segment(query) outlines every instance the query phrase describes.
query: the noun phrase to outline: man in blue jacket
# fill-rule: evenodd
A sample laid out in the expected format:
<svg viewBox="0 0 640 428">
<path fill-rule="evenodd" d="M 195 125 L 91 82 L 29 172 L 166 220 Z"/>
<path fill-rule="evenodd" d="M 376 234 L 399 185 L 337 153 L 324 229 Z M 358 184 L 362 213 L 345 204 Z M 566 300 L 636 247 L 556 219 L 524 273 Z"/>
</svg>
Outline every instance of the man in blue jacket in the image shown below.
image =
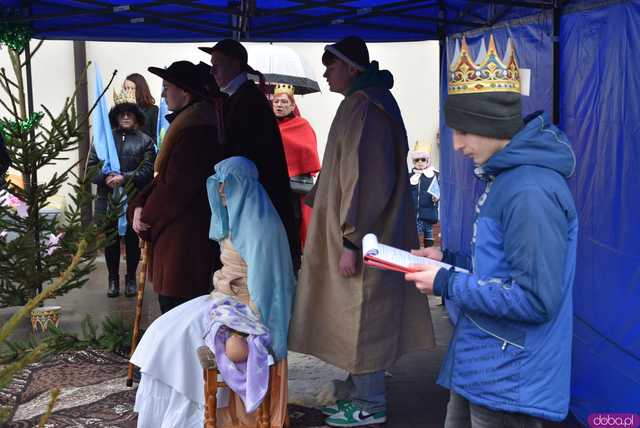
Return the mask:
<svg viewBox="0 0 640 428">
<path fill-rule="evenodd" d="M 499 59 L 492 36 L 485 57 L 477 64 L 472 61 L 464 38 L 461 50 L 457 49 L 450 73 L 445 111 L 446 123 L 453 131 L 454 148 L 474 160 L 476 177 L 486 182 L 486 189 L 477 202 L 471 249 L 471 263 L 465 266 L 456 255 L 430 248 L 415 253 L 470 269 L 470 273 L 455 272 L 423 265 L 420 272 L 405 275 L 424 293 L 442 296 L 460 311 L 438 383 L 451 390 L 445 428 L 542 427 L 542 419 L 560 421 L 567 416 L 570 393 L 572 322 L 572 291 L 575 267 L 578 222 L 576 209 L 565 179 L 574 173 L 575 158 L 565 135 L 541 113 L 522 119 L 519 75 L 515 54 L 509 42 L 504 60 Z"/>
</svg>

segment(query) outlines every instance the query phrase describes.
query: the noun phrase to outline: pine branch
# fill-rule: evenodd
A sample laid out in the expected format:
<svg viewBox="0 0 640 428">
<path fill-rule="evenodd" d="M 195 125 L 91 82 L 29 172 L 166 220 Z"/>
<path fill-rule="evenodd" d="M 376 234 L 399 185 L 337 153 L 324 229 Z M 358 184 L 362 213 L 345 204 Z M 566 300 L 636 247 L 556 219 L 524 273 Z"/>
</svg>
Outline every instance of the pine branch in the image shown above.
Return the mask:
<svg viewBox="0 0 640 428">
<path fill-rule="evenodd" d="M 37 45 L 31 53 L 31 59 L 33 59 L 34 55 L 35 55 L 43 44 L 44 43 L 44 39 L 40 39 Z M 26 66 L 26 61 L 22 63 L 21 66 L 22 67 Z"/>
<path fill-rule="evenodd" d="M 16 373 L 24 369 L 28 365 L 40 359 L 45 353 L 48 347 L 48 344 L 43 342 L 34 349 L 19 360 L 5 367 L 0 370 L 0 389 L 3 389 L 10 384 Z"/>
<path fill-rule="evenodd" d="M 55 405 L 60 394 L 60 388 L 54 388 L 51 392 L 51 398 L 48 405 L 46 413 L 41 416 L 38 428 L 45 428 L 45 425 L 52 413 Z"/>
<path fill-rule="evenodd" d="M 43 301 L 48 298 L 64 285 L 80 262 L 82 256 L 85 252 L 87 247 L 87 243 L 84 239 L 79 242 L 77 251 L 68 267 L 62 275 L 49 287 L 45 289 L 32 299 L 19 311 L 15 314 L 4 324 L 0 330 L 0 343 L 4 343 L 13 330 L 17 327 L 19 321 L 26 316 Z"/>
<path fill-rule="evenodd" d="M 21 101 L 21 99 L 16 99 L 13 95 L 12 91 L 9 89 L 9 97 L 12 105 L 12 109 L 7 108 L 5 103 L 3 101 L 3 104 L 7 109 L 14 117 L 18 119 L 22 117 L 18 112 L 17 104 L 15 103 Z M 4 85 L 9 88 L 9 80 L 6 74 L 5 68 L 1 68 L 0 72 L 4 81 Z M 21 94 L 21 90 L 18 86 L 20 92 Z"/>
</svg>

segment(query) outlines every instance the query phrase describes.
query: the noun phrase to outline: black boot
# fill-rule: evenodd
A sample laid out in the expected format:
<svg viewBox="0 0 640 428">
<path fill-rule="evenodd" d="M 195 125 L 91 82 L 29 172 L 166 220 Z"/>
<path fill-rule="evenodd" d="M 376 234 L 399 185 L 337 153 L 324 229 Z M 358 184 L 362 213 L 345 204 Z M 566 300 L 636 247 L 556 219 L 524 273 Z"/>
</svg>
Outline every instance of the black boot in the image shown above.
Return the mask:
<svg viewBox="0 0 640 428">
<path fill-rule="evenodd" d="M 108 285 L 108 289 L 107 296 L 110 297 L 115 297 L 119 296 L 119 278 L 117 277 L 115 278 L 109 278 Z"/>
<path fill-rule="evenodd" d="M 137 287 L 136 283 L 135 276 L 131 277 L 129 275 L 125 275 L 125 296 L 127 297 L 131 297 L 135 296 L 137 291 Z"/>
</svg>

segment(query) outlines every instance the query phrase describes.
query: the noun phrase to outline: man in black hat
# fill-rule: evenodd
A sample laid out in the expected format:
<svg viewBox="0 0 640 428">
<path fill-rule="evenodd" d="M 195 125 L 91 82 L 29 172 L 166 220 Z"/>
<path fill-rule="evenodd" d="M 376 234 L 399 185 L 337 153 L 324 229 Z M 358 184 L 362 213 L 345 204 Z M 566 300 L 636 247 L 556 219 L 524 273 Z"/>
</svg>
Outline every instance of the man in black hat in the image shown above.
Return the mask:
<svg viewBox="0 0 640 428">
<path fill-rule="evenodd" d="M 321 410 L 328 416 L 325 423 L 332 426 L 362 426 L 386 422 L 386 400 L 384 372 L 403 354 L 416 350 L 430 348 L 434 343 L 428 303 L 417 291 L 405 285 L 401 274 L 396 272 L 362 268 L 362 237 L 374 232 L 383 243 L 402 248 L 414 248 L 417 244 L 415 216 L 406 162 L 408 147 L 407 138 L 400 111 L 389 89 L 393 86 L 393 77 L 389 71 L 379 70 L 377 61 L 370 62 L 366 43 L 358 37 L 352 36 L 326 47 L 322 60 L 326 68 L 325 76 L 331 90 L 345 96 L 337 111 L 329 133 L 320 175 L 313 192 L 313 214 L 305 247 L 290 335 L 290 349 L 316 356 L 351 373 L 348 385 L 352 389 L 347 399 Z"/>
<path fill-rule="evenodd" d="M 106 173 L 99 168 L 92 180 L 97 186 L 97 196 L 95 202 L 95 215 L 101 222 L 108 210 L 108 197 L 115 188 L 124 186 L 130 182 L 137 191 L 141 190 L 151 182 L 153 175 L 153 165 L 155 157 L 154 141 L 147 134 L 141 131 L 145 124 L 145 115 L 136 103 L 135 94 L 123 91 L 119 94 L 114 94 L 115 105 L 109 112 L 109 118 L 117 151 L 120 168 L 118 172 L 110 172 Z M 106 233 L 118 232 L 124 238 L 126 255 L 125 296 L 130 297 L 136 295 L 136 273 L 140 255 L 139 240 L 130 222 L 119 229 L 117 222 L 112 224 L 103 224 Z M 108 297 L 118 297 L 120 289 L 119 267 L 120 263 L 120 236 L 116 235 L 117 239 L 105 248 L 105 256 L 108 273 Z M 87 164 L 90 168 L 96 166 L 105 159 L 99 159 L 95 146 L 92 146 Z"/>
<path fill-rule="evenodd" d="M 476 176 L 486 182 L 485 191 L 477 201 L 471 248 L 473 262 L 471 266 L 460 263 L 463 258 L 449 252 L 431 248 L 415 252 L 420 255 L 463 266 L 473 272 L 454 272 L 431 265 L 419 266 L 420 272 L 405 275 L 424 293 L 442 296 L 447 300 L 447 307 L 459 309 L 453 336 L 437 382 L 451 391 L 444 428 L 504 428 L 517 427 L 542 428 L 544 419 L 561 422 L 567 415 L 570 396 L 572 329 L 572 291 L 576 260 L 578 219 L 572 195 L 566 181 L 575 169 L 575 157 L 565 134 L 548 120 L 544 113 L 538 112 L 523 120 L 519 73 L 514 49 L 508 41 L 503 61 L 498 55 L 492 35 L 487 49 L 481 48 L 478 63 L 472 60 L 465 38 L 457 49 L 450 69 L 445 111 L 446 124 L 453 129 L 453 147 L 474 161 Z"/>
<path fill-rule="evenodd" d="M 158 295 L 160 307 L 163 313 L 186 301 L 210 291 L 213 263 L 219 259 L 219 248 L 208 237 L 211 216 L 206 189 L 206 179 L 212 174 L 215 164 L 222 159 L 222 151 L 217 139 L 216 111 L 211 103 L 216 87 L 209 75 L 205 76 L 199 67 L 187 61 L 177 61 L 166 69 L 150 67 L 148 71 L 163 78 L 163 89 L 171 114 L 167 116 L 171 125 L 164 139 L 155 163 L 155 179 L 129 205 L 129 216 L 133 218 L 133 228 L 142 238 L 150 243 L 151 256 L 149 266 L 154 289 Z"/>
<path fill-rule="evenodd" d="M 247 51 L 239 42 L 231 39 L 224 39 L 211 48 L 201 46 L 201 50 L 211 55 L 211 72 L 221 90 L 227 97 L 224 103 L 224 157 L 244 156 L 252 160 L 257 166 L 261 182 L 268 194 L 282 221 L 288 236 L 294 267 L 298 268 L 300 264 L 300 250 L 299 233 L 295 223 L 291 199 L 291 193 L 284 149 L 275 115 L 264 93 L 247 77 L 247 73 L 262 75 L 249 66 Z"/>
</svg>

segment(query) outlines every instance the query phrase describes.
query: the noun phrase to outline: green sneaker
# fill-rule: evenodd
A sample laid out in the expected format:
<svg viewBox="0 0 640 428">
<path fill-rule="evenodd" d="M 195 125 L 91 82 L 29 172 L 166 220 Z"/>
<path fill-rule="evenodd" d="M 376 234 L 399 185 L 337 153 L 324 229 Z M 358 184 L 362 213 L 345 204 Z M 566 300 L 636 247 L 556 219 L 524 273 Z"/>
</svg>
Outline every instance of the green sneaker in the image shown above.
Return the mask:
<svg viewBox="0 0 640 428">
<path fill-rule="evenodd" d="M 361 409 L 355 404 L 350 402 L 344 406 L 340 412 L 329 417 L 324 421 L 327 425 L 335 427 L 353 427 L 384 423 L 387 419 L 386 415 L 386 411 L 382 411 L 373 413 L 369 413 Z"/>
<path fill-rule="evenodd" d="M 350 401 L 348 400 L 337 400 L 336 403 L 330 406 L 322 407 L 320 410 L 323 414 L 327 416 L 331 416 L 340 412 L 341 412 Z"/>
</svg>

